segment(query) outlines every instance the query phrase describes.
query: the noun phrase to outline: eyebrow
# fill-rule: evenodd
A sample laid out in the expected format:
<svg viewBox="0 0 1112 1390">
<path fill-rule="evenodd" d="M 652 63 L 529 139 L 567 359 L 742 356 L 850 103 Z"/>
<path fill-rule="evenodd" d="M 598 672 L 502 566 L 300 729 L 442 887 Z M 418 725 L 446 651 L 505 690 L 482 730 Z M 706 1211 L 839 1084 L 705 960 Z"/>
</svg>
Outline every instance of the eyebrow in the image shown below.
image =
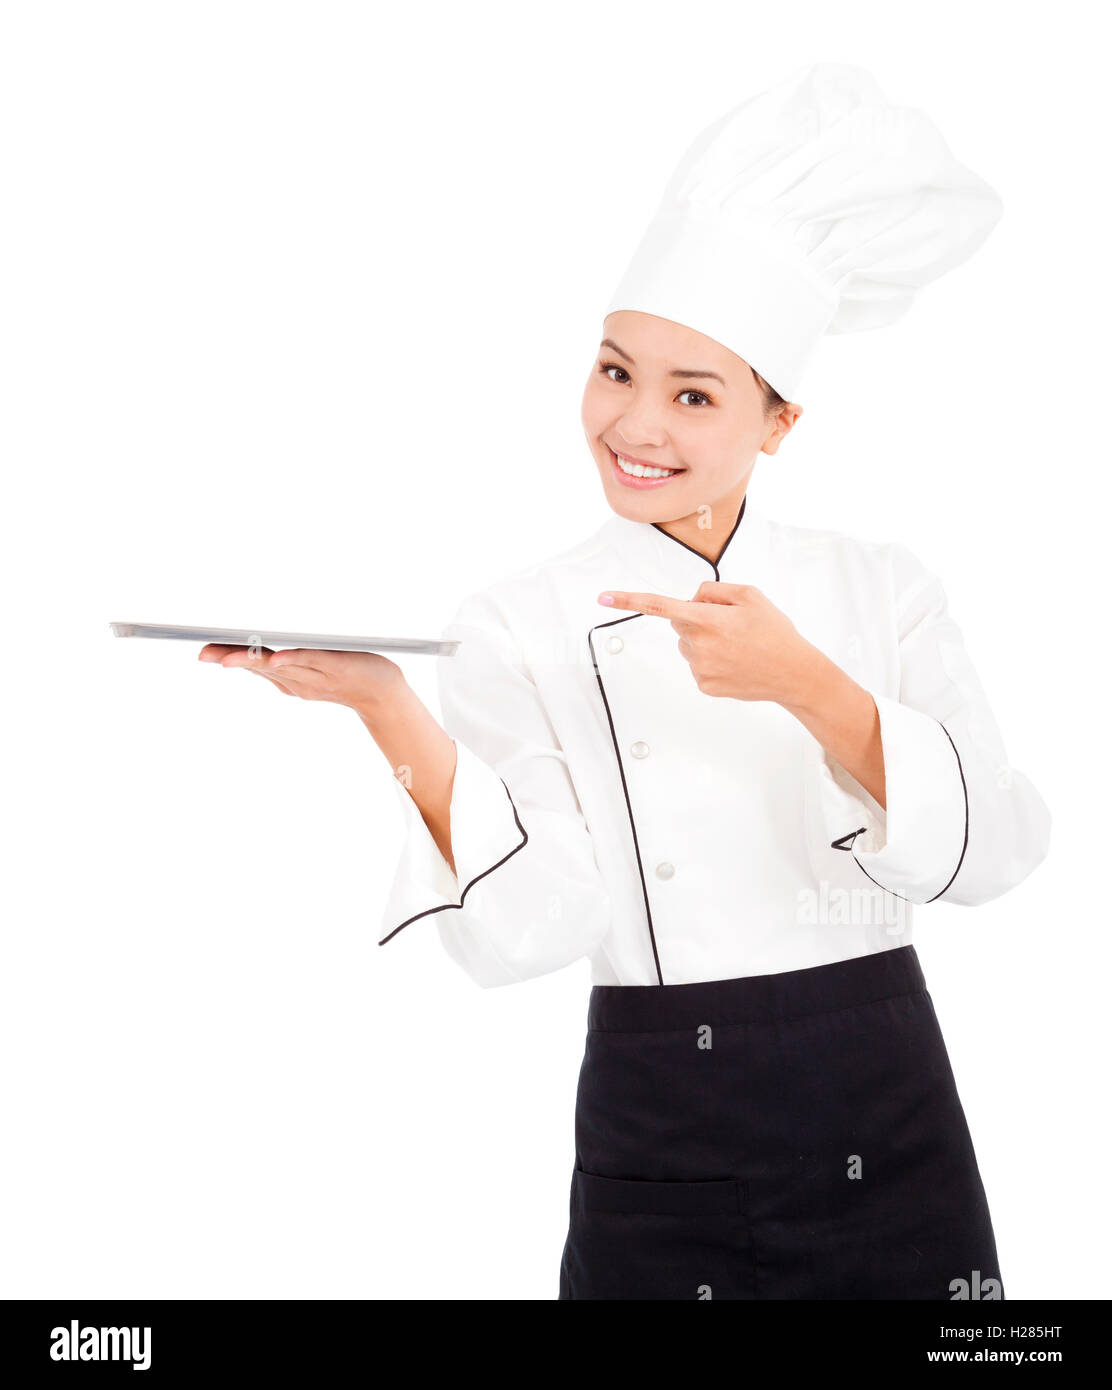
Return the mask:
<svg viewBox="0 0 1112 1390">
<path fill-rule="evenodd" d="M 714 372 L 701 370 L 683 370 L 675 369 L 670 372 L 670 376 L 683 379 L 702 378 L 712 378 L 721 383 L 724 387 L 728 384 L 720 375 Z M 609 348 L 623 358 L 632 365 L 636 365 L 633 359 L 612 340 L 607 338 L 602 340 L 600 347 Z"/>
</svg>

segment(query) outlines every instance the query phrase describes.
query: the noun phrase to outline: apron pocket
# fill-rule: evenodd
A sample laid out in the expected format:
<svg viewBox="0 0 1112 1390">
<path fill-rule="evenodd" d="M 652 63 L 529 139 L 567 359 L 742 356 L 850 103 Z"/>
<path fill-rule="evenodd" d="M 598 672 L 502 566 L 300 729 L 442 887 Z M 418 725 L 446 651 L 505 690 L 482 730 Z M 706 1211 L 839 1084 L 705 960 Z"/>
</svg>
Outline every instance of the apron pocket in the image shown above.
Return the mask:
<svg viewBox="0 0 1112 1390">
<path fill-rule="evenodd" d="M 754 1299 L 754 1274 L 746 1183 L 739 1179 L 704 1181 L 651 1181 L 607 1178 L 576 1169 L 573 1174 L 569 1231 L 564 1252 L 561 1283 L 568 1297 L 579 1299 L 673 1300 Z"/>
</svg>

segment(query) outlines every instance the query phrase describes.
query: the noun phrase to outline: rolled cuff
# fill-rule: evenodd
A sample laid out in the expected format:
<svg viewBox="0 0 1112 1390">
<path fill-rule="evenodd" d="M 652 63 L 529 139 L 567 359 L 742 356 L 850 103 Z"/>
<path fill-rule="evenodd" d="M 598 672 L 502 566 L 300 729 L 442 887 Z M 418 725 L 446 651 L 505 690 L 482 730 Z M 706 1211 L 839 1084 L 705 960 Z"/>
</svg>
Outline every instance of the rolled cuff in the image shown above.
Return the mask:
<svg viewBox="0 0 1112 1390">
<path fill-rule="evenodd" d="M 942 895 L 954 880 L 964 858 L 968 837 L 968 796 L 959 754 L 944 726 L 934 718 L 890 698 L 873 695 L 879 717 L 885 769 L 885 810 L 845 771 L 827 759 L 821 771 L 824 812 L 834 848 L 850 852 L 864 873 L 880 886 L 915 903 L 924 903 Z"/>
<path fill-rule="evenodd" d="M 394 779 L 405 822 L 405 836 L 401 856 L 383 915 L 381 946 L 414 921 L 430 914 L 461 907 L 471 885 L 492 872 L 526 844 L 528 838 L 503 779 L 461 742 L 455 739 L 457 754 L 449 816 L 455 874 L 439 849 L 413 797 L 401 781 Z"/>
</svg>

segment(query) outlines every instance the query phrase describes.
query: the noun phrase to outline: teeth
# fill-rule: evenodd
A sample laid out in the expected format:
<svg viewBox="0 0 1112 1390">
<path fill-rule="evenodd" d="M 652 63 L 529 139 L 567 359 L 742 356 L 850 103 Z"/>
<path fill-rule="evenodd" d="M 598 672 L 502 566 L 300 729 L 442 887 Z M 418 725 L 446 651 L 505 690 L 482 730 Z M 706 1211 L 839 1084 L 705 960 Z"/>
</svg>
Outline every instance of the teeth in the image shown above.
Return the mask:
<svg viewBox="0 0 1112 1390">
<path fill-rule="evenodd" d="M 655 478 L 671 476 L 679 470 L 648 467 L 627 461 L 622 455 L 614 454 L 622 471 L 632 476 L 647 478 Z"/>
</svg>

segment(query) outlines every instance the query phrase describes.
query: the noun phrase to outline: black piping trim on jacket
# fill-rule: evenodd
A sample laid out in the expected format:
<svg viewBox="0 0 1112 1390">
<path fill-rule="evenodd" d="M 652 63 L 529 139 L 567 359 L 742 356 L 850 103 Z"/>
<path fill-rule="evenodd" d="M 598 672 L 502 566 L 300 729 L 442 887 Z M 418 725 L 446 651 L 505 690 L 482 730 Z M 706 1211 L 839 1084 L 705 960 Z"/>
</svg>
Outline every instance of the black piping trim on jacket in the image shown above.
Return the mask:
<svg viewBox="0 0 1112 1390">
<path fill-rule="evenodd" d="M 865 831 L 866 827 L 862 827 L 832 842 L 830 847 L 852 853 L 853 843 L 859 835 Z M 909 901 L 906 896 L 881 884 L 871 876 L 854 853 L 853 860 L 870 881 L 882 888 L 882 890 L 902 900 Z"/>
<path fill-rule="evenodd" d="M 528 835 L 523 826 L 511 794 L 503 779 L 500 779 L 509 799 L 517 827 L 522 836 L 521 842 L 501 859 L 471 880 L 463 890 L 459 903 L 446 903 L 420 912 L 402 922 L 377 943 L 381 946 L 385 944 L 401 931 L 404 927 L 425 916 L 450 909 L 458 909 L 462 907 L 467 894 L 474 885 L 503 864 L 527 844 Z"/>
<path fill-rule="evenodd" d="M 664 985 L 649 898 L 634 816 L 612 714 L 601 676 L 593 643 L 592 636 L 596 630 L 646 616 L 640 612 L 598 624 L 588 630 L 587 639 L 598 684 L 604 705 L 627 809 L 644 900 L 647 921 L 658 983 Z M 716 581 L 720 581 L 718 565 L 738 528 L 744 514 L 748 494 L 743 497 L 735 523 L 720 550 L 716 560 L 711 560 L 693 547 L 671 535 L 658 523 L 650 523 L 670 540 L 686 549 L 712 567 Z"/>
<path fill-rule="evenodd" d="M 644 871 L 633 812 L 613 719 L 600 673 L 592 638 L 594 631 L 598 628 L 611 626 L 646 616 L 641 613 L 634 613 L 598 625 L 588 631 L 587 638 L 595 672 L 606 714 L 617 763 L 631 829 L 643 895 L 655 967 L 659 984 L 663 985 L 663 980 Z"/>
<path fill-rule="evenodd" d="M 962 851 L 956 868 L 943 889 L 925 901 L 932 902 L 943 895 L 952 885 L 964 861 L 968 845 L 969 835 L 969 806 L 967 785 L 960 756 L 952 738 L 941 721 L 937 721 L 948 739 L 955 755 L 962 784 L 965 809 L 965 822 Z M 866 827 L 862 827 L 831 842 L 831 848 L 853 853 L 853 845 L 858 835 L 864 833 Z M 872 882 L 894 896 L 907 900 L 906 896 L 885 887 L 871 876 L 854 853 L 853 857 L 855 862 Z"/>
<path fill-rule="evenodd" d="M 659 531 L 677 544 L 690 551 L 712 566 L 716 582 L 720 580 L 718 565 L 738 528 L 745 511 L 747 499 L 747 493 L 743 498 L 737 517 L 731 531 L 724 542 L 719 552 L 717 559 L 713 561 L 686 543 L 678 539 L 663 529 L 661 523 L 650 523 Z"/>
<path fill-rule="evenodd" d="M 965 806 L 965 825 L 962 851 L 956 868 L 950 879 L 942 890 L 928 901 L 933 901 L 947 891 L 952 884 L 963 863 L 968 845 L 969 833 L 969 810 L 968 791 L 960 756 L 956 747 L 944 724 L 938 721 L 951 744 L 958 764 L 959 773 L 962 783 Z"/>
</svg>

